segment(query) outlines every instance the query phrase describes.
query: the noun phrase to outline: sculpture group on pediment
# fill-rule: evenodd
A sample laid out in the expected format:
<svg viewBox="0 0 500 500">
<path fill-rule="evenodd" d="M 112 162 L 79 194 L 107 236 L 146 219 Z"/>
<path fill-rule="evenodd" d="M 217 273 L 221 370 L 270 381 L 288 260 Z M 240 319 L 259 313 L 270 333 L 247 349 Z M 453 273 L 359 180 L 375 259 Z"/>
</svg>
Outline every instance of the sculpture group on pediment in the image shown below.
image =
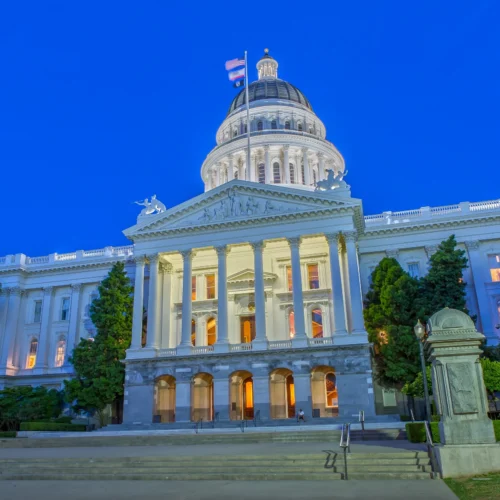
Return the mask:
<svg viewBox="0 0 500 500">
<path fill-rule="evenodd" d="M 139 215 L 140 216 L 150 215 L 158 213 L 166 212 L 166 206 L 160 201 L 156 197 L 156 195 L 153 195 L 150 202 L 147 197 L 144 201 L 135 201 L 134 203 L 141 206 L 144 206 Z"/>
<path fill-rule="evenodd" d="M 327 177 L 325 180 L 321 180 L 316 183 L 315 191 L 327 191 L 332 190 L 338 188 L 343 188 L 347 187 L 346 182 L 342 179 L 347 175 L 348 171 L 342 172 L 340 171 L 336 173 L 331 169 L 326 169 Z"/>
</svg>

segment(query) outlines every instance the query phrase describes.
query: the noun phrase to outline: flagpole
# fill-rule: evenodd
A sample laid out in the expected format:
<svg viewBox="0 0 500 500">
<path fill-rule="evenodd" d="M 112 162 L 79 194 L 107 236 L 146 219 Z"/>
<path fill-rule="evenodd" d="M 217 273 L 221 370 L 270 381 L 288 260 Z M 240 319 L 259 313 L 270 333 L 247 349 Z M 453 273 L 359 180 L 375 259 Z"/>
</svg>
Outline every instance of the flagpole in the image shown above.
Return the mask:
<svg viewBox="0 0 500 500">
<path fill-rule="evenodd" d="M 245 51 L 245 90 L 246 100 L 247 122 L 247 167 L 246 180 L 251 180 L 251 176 L 250 172 L 251 166 L 251 162 L 250 139 L 250 124 L 249 101 L 248 80 L 248 76 L 247 51 Z"/>
</svg>

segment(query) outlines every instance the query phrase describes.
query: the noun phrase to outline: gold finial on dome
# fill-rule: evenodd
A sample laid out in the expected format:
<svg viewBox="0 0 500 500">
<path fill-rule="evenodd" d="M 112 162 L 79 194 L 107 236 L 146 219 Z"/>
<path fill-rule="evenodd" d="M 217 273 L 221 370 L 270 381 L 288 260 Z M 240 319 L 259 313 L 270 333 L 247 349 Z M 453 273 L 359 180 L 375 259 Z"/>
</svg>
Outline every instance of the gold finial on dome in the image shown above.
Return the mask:
<svg viewBox="0 0 500 500">
<path fill-rule="evenodd" d="M 265 47 L 264 52 L 266 55 L 269 53 L 269 49 L 267 48 L 266 49 Z"/>
</svg>

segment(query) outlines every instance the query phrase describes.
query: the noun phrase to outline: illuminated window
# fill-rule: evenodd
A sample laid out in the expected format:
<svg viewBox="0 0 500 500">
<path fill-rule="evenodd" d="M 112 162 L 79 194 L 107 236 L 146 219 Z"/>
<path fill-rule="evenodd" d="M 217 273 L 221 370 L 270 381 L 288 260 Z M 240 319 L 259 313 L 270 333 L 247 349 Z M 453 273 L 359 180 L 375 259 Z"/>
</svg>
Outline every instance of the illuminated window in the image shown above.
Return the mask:
<svg viewBox="0 0 500 500">
<path fill-rule="evenodd" d="M 312 337 L 315 338 L 323 338 L 322 312 L 320 308 L 316 308 L 311 311 L 312 328 Z"/>
<path fill-rule="evenodd" d="M 38 300 L 34 302 L 34 313 L 33 322 L 36 323 L 40 323 L 41 319 L 42 305 L 42 301 L 40 300 Z"/>
<path fill-rule="evenodd" d="M 209 274 L 211 275 L 206 275 L 206 298 L 209 299 L 214 299 L 215 297 L 215 275 L 213 274 Z"/>
<path fill-rule="evenodd" d="M 211 345 L 215 344 L 216 340 L 216 322 L 215 318 L 209 318 L 207 321 L 207 345 Z"/>
<path fill-rule="evenodd" d="M 191 325 L 191 344 L 194 346 L 196 346 L 196 321 L 193 319 L 192 318 Z"/>
<path fill-rule="evenodd" d="M 281 183 L 281 177 L 280 168 L 280 164 L 277 162 L 276 161 L 273 165 L 273 182 L 276 184 Z"/>
<path fill-rule="evenodd" d="M 293 291 L 293 287 L 292 270 L 291 266 L 286 266 L 287 287 L 287 291 L 291 292 Z"/>
<path fill-rule="evenodd" d="M 58 341 L 56 347 L 55 364 L 54 362 L 55 367 L 60 367 L 63 365 L 65 357 L 66 349 L 66 342 L 65 338 L 61 336 Z"/>
<path fill-rule="evenodd" d="M 325 375 L 325 381 L 326 403 L 326 407 L 338 407 L 338 396 L 336 384 L 336 377 L 334 373 L 330 372 Z"/>
<path fill-rule="evenodd" d="M 277 129 L 277 124 L 276 120 L 273 120 L 271 123 L 271 128 L 273 129 Z"/>
<path fill-rule="evenodd" d="M 296 182 L 295 177 L 295 168 L 293 163 L 291 163 L 289 164 L 290 174 L 290 180 L 293 185 Z"/>
<path fill-rule="evenodd" d="M 417 262 L 413 262 L 415 263 L 408 263 L 408 272 L 410 275 L 411 276 L 415 278 L 420 278 L 420 274 L 419 263 Z"/>
<path fill-rule="evenodd" d="M 265 164 L 263 163 L 259 163 L 258 168 L 258 182 L 261 183 L 265 183 Z"/>
<path fill-rule="evenodd" d="M 38 340 L 36 339 L 32 339 L 30 346 L 27 363 L 27 369 L 31 369 L 35 366 L 37 354 L 38 344 Z"/>
<path fill-rule="evenodd" d="M 197 280 L 196 276 L 193 276 L 192 279 L 192 284 L 191 289 L 192 287 L 191 295 L 191 299 L 192 301 L 196 300 L 196 280 Z"/>
<path fill-rule="evenodd" d="M 257 125 L 257 129 L 258 131 L 262 131 L 263 129 L 263 122 L 261 121 L 259 121 Z"/>
<path fill-rule="evenodd" d="M 65 321 L 69 320 L 69 319 L 70 299 L 66 297 L 62 299 L 61 316 L 61 321 Z"/>
<path fill-rule="evenodd" d="M 288 316 L 289 322 L 289 334 L 290 338 L 294 338 L 295 334 L 295 330 L 294 311 L 292 310 L 291 309 Z"/>
<path fill-rule="evenodd" d="M 309 288 L 310 289 L 319 289 L 319 274 L 318 265 L 316 264 L 309 264 L 307 267 L 308 274 Z"/>
<path fill-rule="evenodd" d="M 286 121 L 285 124 L 285 129 L 288 130 L 290 129 L 290 121 Z"/>
<path fill-rule="evenodd" d="M 495 282 L 500 282 L 500 268 L 495 268 L 490 270 L 491 274 L 492 281 Z"/>
</svg>

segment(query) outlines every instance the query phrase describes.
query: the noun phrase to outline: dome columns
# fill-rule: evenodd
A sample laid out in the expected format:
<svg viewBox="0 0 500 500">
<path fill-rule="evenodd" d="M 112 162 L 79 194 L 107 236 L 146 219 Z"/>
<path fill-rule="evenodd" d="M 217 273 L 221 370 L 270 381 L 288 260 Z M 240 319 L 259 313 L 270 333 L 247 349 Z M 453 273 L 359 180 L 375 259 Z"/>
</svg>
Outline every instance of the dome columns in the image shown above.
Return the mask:
<svg viewBox="0 0 500 500">
<path fill-rule="evenodd" d="M 264 148 L 264 153 L 265 171 L 265 175 L 266 183 L 272 183 L 272 175 L 271 168 L 269 151 L 270 147 L 269 145 L 265 145 Z"/>
<path fill-rule="evenodd" d="M 309 167 L 308 148 L 302 148 L 303 159 L 304 173 L 304 182 L 306 186 L 310 186 L 311 184 L 311 178 L 310 171 Z"/>
<path fill-rule="evenodd" d="M 322 152 L 318 152 L 320 153 L 317 153 L 318 161 L 318 168 L 319 180 L 324 180 L 325 178 L 325 156 Z"/>
<path fill-rule="evenodd" d="M 285 176 L 285 183 L 287 184 L 291 184 L 290 168 L 289 153 L 289 145 L 284 145 L 283 148 L 283 160 Z"/>
<path fill-rule="evenodd" d="M 228 171 L 227 169 L 228 175 L 228 182 L 234 179 L 234 159 L 233 155 L 229 155 L 228 158 Z"/>
</svg>

